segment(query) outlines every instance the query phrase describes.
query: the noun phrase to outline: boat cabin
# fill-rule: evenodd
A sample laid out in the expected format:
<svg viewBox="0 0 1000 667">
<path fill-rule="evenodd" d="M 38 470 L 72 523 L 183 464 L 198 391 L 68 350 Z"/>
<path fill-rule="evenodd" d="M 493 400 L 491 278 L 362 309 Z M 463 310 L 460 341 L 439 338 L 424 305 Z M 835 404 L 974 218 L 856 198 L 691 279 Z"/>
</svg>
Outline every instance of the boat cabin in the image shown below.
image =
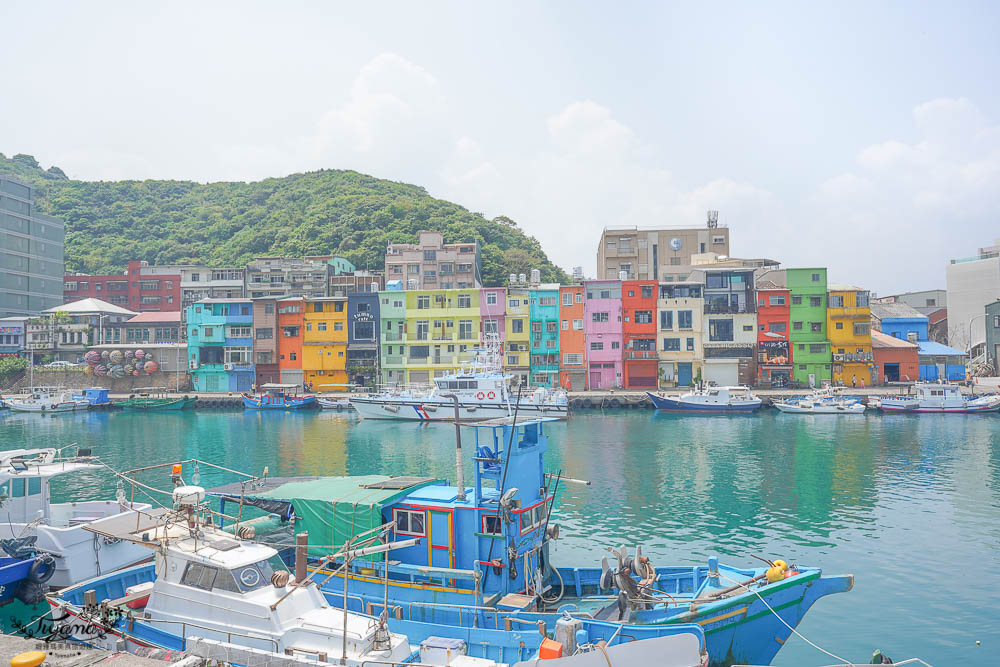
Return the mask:
<svg viewBox="0 0 1000 667">
<path fill-rule="evenodd" d="M 435 386 L 439 393 L 454 393 L 462 400 L 470 400 L 474 398 L 480 400 L 505 400 L 507 383 L 510 376 L 497 374 L 483 375 L 459 374 L 451 374 L 434 379 Z"/>
</svg>

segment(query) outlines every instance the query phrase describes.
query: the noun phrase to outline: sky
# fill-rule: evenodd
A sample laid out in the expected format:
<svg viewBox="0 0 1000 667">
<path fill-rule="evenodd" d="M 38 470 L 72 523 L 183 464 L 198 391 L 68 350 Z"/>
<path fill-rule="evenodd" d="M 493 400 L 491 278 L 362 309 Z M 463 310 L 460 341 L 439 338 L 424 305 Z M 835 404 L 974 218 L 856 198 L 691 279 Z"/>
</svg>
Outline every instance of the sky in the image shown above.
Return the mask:
<svg viewBox="0 0 1000 667">
<path fill-rule="evenodd" d="M 709 208 L 730 228 L 732 256 L 776 258 L 785 266 L 828 266 L 831 281 L 857 284 L 882 294 L 944 287 L 948 259 L 973 255 L 1000 235 L 1000 39 L 1000 4 L 985 2 L 662 3 L 598 2 L 137 3 L 6 2 L 0 5 L 5 60 L 0 77 L 0 152 L 33 154 L 44 166 L 59 165 L 71 178 L 98 180 L 157 178 L 248 181 L 323 168 L 350 169 L 413 184 L 489 217 L 506 214 L 537 239 L 556 264 L 594 274 L 598 239 L 605 225 L 703 225 Z"/>
</svg>

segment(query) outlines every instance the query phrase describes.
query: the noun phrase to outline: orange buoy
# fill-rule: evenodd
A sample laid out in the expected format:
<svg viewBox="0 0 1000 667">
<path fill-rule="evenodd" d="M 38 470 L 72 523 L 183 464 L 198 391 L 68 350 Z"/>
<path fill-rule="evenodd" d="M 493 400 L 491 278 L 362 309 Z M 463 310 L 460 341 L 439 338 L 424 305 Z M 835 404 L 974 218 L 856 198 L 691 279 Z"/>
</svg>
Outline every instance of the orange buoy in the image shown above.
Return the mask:
<svg viewBox="0 0 1000 667">
<path fill-rule="evenodd" d="M 28 651 L 15 656 L 10 660 L 10 667 L 37 667 L 42 664 L 47 656 L 45 652 L 41 651 Z"/>
<path fill-rule="evenodd" d="M 561 658 L 563 654 L 563 647 L 562 643 L 547 638 L 543 639 L 539 648 L 538 655 L 539 659 L 550 659 Z"/>
</svg>

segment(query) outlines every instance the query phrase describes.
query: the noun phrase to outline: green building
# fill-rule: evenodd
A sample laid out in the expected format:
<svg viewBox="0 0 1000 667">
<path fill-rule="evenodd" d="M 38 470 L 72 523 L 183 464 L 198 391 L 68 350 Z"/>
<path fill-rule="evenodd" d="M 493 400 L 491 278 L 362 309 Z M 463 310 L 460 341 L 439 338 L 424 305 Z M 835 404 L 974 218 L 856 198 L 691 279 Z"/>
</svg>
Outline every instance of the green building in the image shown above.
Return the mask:
<svg viewBox="0 0 1000 667">
<path fill-rule="evenodd" d="M 793 367 L 793 381 L 821 386 L 824 381 L 831 381 L 832 375 L 831 344 L 827 334 L 827 268 L 786 269 L 786 286 L 790 292 L 790 326 L 789 337 Z"/>
<path fill-rule="evenodd" d="M 985 325 L 986 339 L 986 348 L 987 360 L 993 367 L 994 374 L 1000 375 L 1000 300 L 985 305 L 986 319 Z"/>
<path fill-rule="evenodd" d="M 5 175 L 0 175 L 0 227 L 3 231 L 0 247 L 0 317 L 36 315 L 42 311 L 61 305 L 63 301 L 64 247 L 64 225 L 62 221 L 36 212 L 32 186 Z"/>
</svg>

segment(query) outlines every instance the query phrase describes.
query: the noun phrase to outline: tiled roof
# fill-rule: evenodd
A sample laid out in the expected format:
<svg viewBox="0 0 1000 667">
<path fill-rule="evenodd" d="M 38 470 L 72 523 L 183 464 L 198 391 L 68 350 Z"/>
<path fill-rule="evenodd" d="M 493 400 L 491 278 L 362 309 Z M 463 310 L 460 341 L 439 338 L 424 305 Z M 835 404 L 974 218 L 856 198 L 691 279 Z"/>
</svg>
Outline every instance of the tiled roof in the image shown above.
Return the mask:
<svg viewBox="0 0 1000 667">
<path fill-rule="evenodd" d="M 126 321 L 127 324 L 156 323 L 181 323 L 181 313 L 178 311 L 155 311 L 153 312 L 144 312 L 137 315 Z"/>
<path fill-rule="evenodd" d="M 871 330 L 872 348 L 899 348 L 917 350 L 919 346 L 918 345 L 875 330 Z"/>
<path fill-rule="evenodd" d="M 921 319 L 927 317 L 909 304 L 901 303 L 872 303 L 870 306 L 872 314 L 878 319 L 891 318 L 912 318 Z"/>
</svg>

